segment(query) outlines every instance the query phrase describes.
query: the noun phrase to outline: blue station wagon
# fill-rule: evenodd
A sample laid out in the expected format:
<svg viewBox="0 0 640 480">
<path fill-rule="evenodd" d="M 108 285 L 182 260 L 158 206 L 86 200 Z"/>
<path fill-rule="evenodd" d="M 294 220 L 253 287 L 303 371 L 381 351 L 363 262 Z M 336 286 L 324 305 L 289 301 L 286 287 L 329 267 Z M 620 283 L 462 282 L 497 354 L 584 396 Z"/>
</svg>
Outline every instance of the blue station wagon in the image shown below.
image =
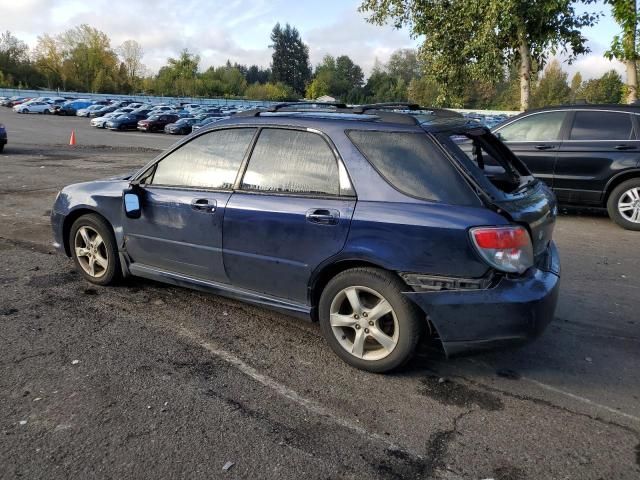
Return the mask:
<svg viewBox="0 0 640 480">
<path fill-rule="evenodd" d="M 247 301 L 318 322 L 332 351 L 352 366 L 374 372 L 391 371 L 410 359 L 423 335 L 437 336 L 447 356 L 522 343 L 540 334 L 553 317 L 558 297 L 560 270 L 558 255 L 552 238 L 557 212 L 555 196 L 488 130 L 448 110 L 425 109 L 411 104 L 381 104 L 347 108 L 340 104 L 282 104 L 268 109 L 244 112 L 191 134 L 131 176 L 66 186 L 58 195 L 51 214 L 55 246 L 72 258 L 86 280 L 102 286 L 131 275 L 203 290 Z"/>
</svg>

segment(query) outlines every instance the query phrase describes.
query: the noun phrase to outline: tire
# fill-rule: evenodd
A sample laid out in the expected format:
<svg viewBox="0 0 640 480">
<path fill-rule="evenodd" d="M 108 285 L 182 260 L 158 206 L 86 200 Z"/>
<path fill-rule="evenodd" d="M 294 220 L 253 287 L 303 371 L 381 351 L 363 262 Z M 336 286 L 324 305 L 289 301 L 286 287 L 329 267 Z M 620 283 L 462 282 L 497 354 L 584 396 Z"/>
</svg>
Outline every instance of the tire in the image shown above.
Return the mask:
<svg viewBox="0 0 640 480">
<path fill-rule="evenodd" d="M 0 144 L 0 153 L 2 153 L 4 149 L 5 144 L 4 146 L 4 144 Z"/>
<path fill-rule="evenodd" d="M 104 218 L 96 214 L 88 214 L 80 217 L 74 222 L 71 228 L 68 240 L 73 259 L 78 270 L 86 280 L 92 283 L 103 286 L 115 283 L 120 278 L 120 263 L 115 239 L 110 226 Z M 94 257 L 93 268 L 94 274 L 91 274 L 91 257 Z M 101 238 L 102 242 L 94 243 L 97 239 L 96 234 Z M 87 243 L 87 237 L 82 234 L 83 230 L 91 242 Z M 86 252 L 86 255 L 78 255 L 82 251 Z"/>
<path fill-rule="evenodd" d="M 29 110 L 25 108 L 25 109 L 22 110 L 22 113 L 28 114 L 29 112 Z"/>
<path fill-rule="evenodd" d="M 49 110 L 46 109 L 42 112 L 46 115 L 47 115 L 51 113 Z"/>
<path fill-rule="evenodd" d="M 609 196 L 607 203 L 607 208 L 610 218 L 618 225 L 627 230 L 640 231 L 640 178 L 633 178 L 623 182 L 614 189 Z"/>
<path fill-rule="evenodd" d="M 389 372 L 402 366 L 412 357 L 425 326 L 425 315 L 401 293 L 407 287 L 396 276 L 382 269 L 370 268 L 357 268 L 343 271 L 328 282 L 321 295 L 319 305 L 319 320 L 322 333 L 330 347 L 340 358 L 353 367 L 375 373 Z M 354 302 L 359 306 L 355 309 Z M 379 316 L 380 311 L 385 315 Z"/>
</svg>

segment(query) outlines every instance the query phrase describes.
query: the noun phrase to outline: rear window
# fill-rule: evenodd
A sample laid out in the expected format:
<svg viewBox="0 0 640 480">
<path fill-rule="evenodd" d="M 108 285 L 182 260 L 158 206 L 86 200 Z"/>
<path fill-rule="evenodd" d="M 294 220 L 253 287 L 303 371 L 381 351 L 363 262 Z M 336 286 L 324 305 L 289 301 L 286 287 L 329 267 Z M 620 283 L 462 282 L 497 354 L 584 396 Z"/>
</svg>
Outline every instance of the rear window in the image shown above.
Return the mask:
<svg viewBox="0 0 640 480">
<path fill-rule="evenodd" d="M 636 140 L 630 115 L 626 113 L 607 112 L 599 111 L 579 111 L 576 112 L 570 136 L 570 140 L 581 140 L 585 141 L 594 140 L 604 140 L 615 141 Z"/>
<path fill-rule="evenodd" d="M 368 131 L 350 131 L 346 133 L 353 143 L 379 173 L 391 186 L 405 194 L 422 199 L 452 204 L 476 205 L 478 200 L 469 185 L 452 164 L 425 133 Z"/>
</svg>

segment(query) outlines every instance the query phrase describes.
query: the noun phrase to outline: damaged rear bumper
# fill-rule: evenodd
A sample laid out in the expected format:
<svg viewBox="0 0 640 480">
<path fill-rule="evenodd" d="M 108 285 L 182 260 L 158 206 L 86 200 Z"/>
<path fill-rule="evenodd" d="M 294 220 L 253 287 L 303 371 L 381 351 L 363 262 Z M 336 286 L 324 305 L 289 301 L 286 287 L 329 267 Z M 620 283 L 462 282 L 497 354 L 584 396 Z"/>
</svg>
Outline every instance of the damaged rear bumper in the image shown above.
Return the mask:
<svg viewBox="0 0 640 480">
<path fill-rule="evenodd" d="M 515 345 L 527 342 L 541 334 L 553 318 L 558 299 L 560 279 L 560 266 L 558 252 L 552 241 L 544 259 L 521 276 L 516 278 L 504 277 L 494 287 L 480 290 L 448 290 L 436 292 L 405 292 L 404 294 L 422 309 L 428 316 L 440 338 L 445 352 L 449 356 Z"/>
</svg>

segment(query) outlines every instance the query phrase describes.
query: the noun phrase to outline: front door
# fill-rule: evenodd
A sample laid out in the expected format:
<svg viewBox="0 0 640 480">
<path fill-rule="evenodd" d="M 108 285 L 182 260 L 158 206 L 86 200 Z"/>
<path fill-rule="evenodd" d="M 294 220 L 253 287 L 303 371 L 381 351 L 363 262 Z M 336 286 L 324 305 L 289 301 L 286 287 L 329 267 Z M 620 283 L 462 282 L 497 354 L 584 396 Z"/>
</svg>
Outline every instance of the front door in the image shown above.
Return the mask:
<svg viewBox="0 0 640 480">
<path fill-rule="evenodd" d="M 536 113 L 523 117 L 496 130 L 500 137 L 519 159 L 523 161 L 534 175 L 546 182 L 549 186 L 553 187 L 554 170 L 561 141 L 561 132 L 567 113 L 566 111 L 551 111 L 547 112 Z"/>
<path fill-rule="evenodd" d="M 318 134 L 302 130 L 266 128 L 261 131 L 251 156 L 239 190 L 233 193 L 225 211 L 223 249 L 224 265 L 231 283 L 236 286 L 302 303 L 307 303 L 308 284 L 311 274 L 323 261 L 340 252 L 345 244 L 355 204 L 355 197 L 341 186 L 339 171 L 342 167 L 324 138 Z"/>
<path fill-rule="evenodd" d="M 141 217 L 137 219 L 126 219 L 124 226 L 126 250 L 132 262 L 192 277 L 227 283 L 222 257 L 222 233 L 225 210 L 242 161 L 255 133 L 255 127 L 218 130 L 201 135 L 171 152 L 154 165 L 142 176 L 141 191 Z"/>
</svg>

